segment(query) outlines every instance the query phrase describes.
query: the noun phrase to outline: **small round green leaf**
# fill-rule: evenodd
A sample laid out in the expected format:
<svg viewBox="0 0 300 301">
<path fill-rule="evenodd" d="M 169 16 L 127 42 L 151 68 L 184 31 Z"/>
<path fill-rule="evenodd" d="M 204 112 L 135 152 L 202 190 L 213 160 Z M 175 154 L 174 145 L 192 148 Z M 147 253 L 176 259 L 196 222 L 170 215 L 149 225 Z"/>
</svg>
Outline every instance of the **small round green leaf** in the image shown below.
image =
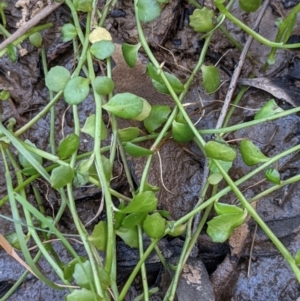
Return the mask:
<svg viewBox="0 0 300 301">
<path fill-rule="evenodd" d="M 89 236 L 88 240 L 92 242 L 98 250 L 104 251 L 106 250 L 107 240 L 107 222 L 101 221 L 94 227 L 92 234 Z"/>
<path fill-rule="evenodd" d="M 28 159 L 20 153 L 18 155 L 18 159 L 21 165 L 24 169 L 22 171 L 23 174 L 27 176 L 33 175 L 37 173 L 37 170 L 36 170 Z M 29 152 L 37 161 L 40 164 L 44 163 L 42 157 L 35 153 L 31 152 Z M 36 148 L 35 144 L 30 141 L 26 139 L 24 142 L 29 145 L 34 146 L 32 147 Z"/>
<path fill-rule="evenodd" d="M 236 158 L 236 153 L 233 148 L 224 143 L 222 143 L 215 141 L 209 141 L 205 146 L 205 150 L 207 157 L 215 159 L 224 161 L 231 162 Z"/>
<path fill-rule="evenodd" d="M 133 248 L 137 248 L 139 244 L 138 243 L 138 234 L 137 229 L 136 227 L 132 228 L 128 228 L 120 227 L 119 229 L 114 232 L 130 247 Z"/>
<path fill-rule="evenodd" d="M 203 9 L 195 9 L 193 13 L 190 17 L 190 21 L 189 25 L 197 32 L 207 32 L 211 31 L 214 27 L 215 26 L 213 22 L 214 15 L 213 11 L 205 7 L 201 8 Z"/>
<path fill-rule="evenodd" d="M 77 11 L 87 12 L 91 12 L 93 9 L 93 2 L 95 1 L 91 0 L 74 0 L 73 3 L 74 6 Z"/>
<path fill-rule="evenodd" d="M 223 178 L 222 174 L 218 173 L 212 173 L 208 178 L 208 180 L 209 184 L 214 185 L 218 184 Z"/>
<path fill-rule="evenodd" d="M 172 135 L 174 140 L 179 143 L 185 143 L 189 142 L 194 138 L 194 134 L 190 127 L 187 124 L 178 122 L 175 120 L 173 120 L 172 125 Z"/>
<path fill-rule="evenodd" d="M 151 215 L 150 216 L 149 214 L 143 223 L 143 229 L 148 236 L 152 238 L 159 238 L 163 236 L 165 231 L 166 225 L 166 220 L 157 212 L 156 212 Z"/>
<path fill-rule="evenodd" d="M 127 153 L 133 157 L 140 157 L 150 155 L 154 153 L 154 151 L 141 147 L 129 142 L 127 142 L 124 148 Z"/>
<path fill-rule="evenodd" d="M 147 74 L 151 77 L 153 85 L 159 92 L 167 94 L 171 94 L 170 93 L 159 73 L 162 70 L 157 70 L 152 63 L 148 63 L 147 66 Z M 181 93 L 184 89 L 184 86 L 178 78 L 172 74 L 171 74 L 167 72 L 163 72 L 171 86 L 174 92 L 177 94 Z"/>
<path fill-rule="evenodd" d="M 154 0 L 138 0 L 137 3 L 138 14 L 140 21 L 145 22 L 150 22 L 156 19 L 160 14 L 161 9 L 159 4 Z"/>
<path fill-rule="evenodd" d="M 246 12 L 255 12 L 261 5 L 261 0 L 239 0 L 239 4 L 241 9 Z"/>
<path fill-rule="evenodd" d="M 220 173 L 220 172 L 214 161 L 215 160 L 209 159 L 209 168 L 211 173 Z M 221 165 L 225 172 L 228 172 L 232 166 L 233 165 L 232 162 L 228 162 L 220 160 L 218 160 L 219 164 L 221 164 Z"/>
<path fill-rule="evenodd" d="M 132 45 L 124 43 L 122 45 L 122 50 L 123 56 L 128 66 L 132 68 L 136 65 L 138 52 L 140 47 L 141 47 L 141 43 L 135 44 L 137 45 Z"/>
<path fill-rule="evenodd" d="M 69 135 L 60 142 L 58 149 L 58 157 L 63 160 L 68 158 L 78 149 L 80 141 L 79 136 L 74 133 Z"/>
<path fill-rule="evenodd" d="M 155 210 L 157 205 L 158 200 L 157 199 L 155 195 L 152 191 L 146 191 L 138 193 L 135 197 L 134 197 L 129 205 L 125 208 L 120 211 L 122 213 L 145 212 L 150 212 Z"/>
<path fill-rule="evenodd" d="M 269 117 L 270 116 L 274 115 L 283 111 L 277 104 L 274 99 L 270 99 L 256 114 L 255 113 L 254 120 L 256 120 Z"/>
<path fill-rule="evenodd" d="M 300 266 L 300 250 L 298 250 L 295 256 L 295 261 L 296 265 Z"/>
<path fill-rule="evenodd" d="M 0 93 L 0 100 L 3 101 L 8 100 L 10 97 L 11 96 L 9 91 L 5 90 L 2 90 Z"/>
<path fill-rule="evenodd" d="M 266 179 L 271 182 L 275 184 L 281 184 L 280 174 L 277 169 L 271 168 L 270 168 L 266 170 L 265 175 Z"/>
<path fill-rule="evenodd" d="M 122 223 L 124 219 L 126 216 L 127 215 L 118 211 L 114 213 L 114 219 L 115 223 L 114 224 L 114 228 L 115 230 L 119 229 L 122 225 Z M 121 203 L 118 208 L 120 210 L 124 209 L 126 207 L 124 203 Z"/>
<path fill-rule="evenodd" d="M 83 288 L 81 289 L 77 289 L 73 290 L 73 292 L 69 294 L 65 297 L 66 299 L 66 301 L 96 301 L 94 300 L 100 301 L 103 299 L 101 298 L 91 291 L 87 289 Z"/>
<path fill-rule="evenodd" d="M 95 131 L 96 117 L 94 113 L 87 118 L 83 127 L 81 130 L 81 132 L 85 133 L 91 136 L 91 137 L 95 138 Z M 106 126 L 103 121 L 102 119 L 101 121 L 101 140 L 103 140 L 107 138 L 107 131 Z"/>
<path fill-rule="evenodd" d="M 73 280 L 73 274 L 75 269 L 75 265 L 80 262 L 79 261 L 79 259 L 82 263 L 86 261 L 85 257 L 79 256 L 79 258 L 75 258 L 69 262 L 68 263 L 64 268 L 63 270 L 64 274 L 64 278 L 70 281 Z"/>
<path fill-rule="evenodd" d="M 29 36 L 29 40 L 33 46 L 37 47 L 38 48 L 42 47 L 43 42 L 42 35 L 38 32 L 35 33 Z"/>
<path fill-rule="evenodd" d="M 135 212 L 128 215 L 124 218 L 122 222 L 122 226 L 125 228 L 132 228 L 138 225 L 141 225 L 143 221 L 144 221 L 147 216 L 147 212 Z"/>
<path fill-rule="evenodd" d="M 147 100 L 134 94 L 126 92 L 127 93 L 121 93 L 117 94 L 110 99 L 108 103 L 103 106 L 104 109 L 114 114 L 115 115 L 125 119 L 131 119 L 141 121 L 148 117 L 151 111 L 151 105 L 147 101 Z"/>
<path fill-rule="evenodd" d="M 118 133 L 120 138 L 122 142 L 127 142 L 132 140 L 138 137 L 139 133 L 140 133 L 140 129 L 136 127 L 129 127 L 127 128 L 126 128 L 118 130 Z"/>
<path fill-rule="evenodd" d="M 212 93 L 216 91 L 219 87 L 220 83 L 220 76 L 218 68 L 214 66 L 204 66 L 204 65 L 201 67 L 203 79 L 203 84 L 206 92 L 208 93 Z"/>
<path fill-rule="evenodd" d="M 88 96 L 90 88 L 89 89 L 89 84 L 90 80 L 89 79 L 78 76 L 79 77 L 75 77 L 68 81 L 68 82 L 65 87 L 64 92 L 64 97 L 66 102 L 71 105 L 77 105 L 84 101 L 87 96 Z"/>
<path fill-rule="evenodd" d="M 115 50 L 115 46 L 113 42 L 109 40 L 104 40 L 96 42 L 90 47 L 90 52 L 98 59 L 103 60 L 109 57 L 113 54 Z"/>
<path fill-rule="evenodd" d="M 74 177 L 74 170 L 69 166 L 64 165 L 60 165 L 60 166 L 53 169 L 51 174 L 50 181 L 52 187 L 56 189 L 62 188 L 68 184 L 72 183 L 72 181 Z"/>
<path fill-rule="evenodd" d="M 214 217 L 212 220 L 207 223 L 208 224 L 207 233 L 211 238 L 213 242 L 217 242 L 222 243 L 226 241 L 230 236 L 234 229 L 235 229 L 241 225 L 242 225 L 247 215 L 247 211 L 245 211 L 241 213 L 231 214 L 226 214 Z"/>
<path fill-rule="evenodd" d="M 16 62 L 18 58 L 17 53 L 17 48 L 11 43 L 6 46 L 7 52 L 7 54 L 11 62 Z"/>
<path fill-rule="evenodd" d="M 170 235 L 174 237 L 181 236 L 186 230 L 186 224 L 181 224 L 175 227 L 174 226 L 174 221 L 172 221 L 167 223 L 167 226 L 169 229 L 168 235 Z"/>
<path fill-rule="evenodd" d="M 98 94 L 101 95 L 106 95 L 112 92 L 114 88 L 114 84 L 113 80 L 105 76 L 97 76 L 93 81 L 93 87 Z"/>
<path fill-rule="evenodd" d="M 47 88 L 52 91 L 57 92 L 58 92 L 64 89 L 66 85 L 70 78 L 70 72 L 65 68 L 61 66 L 58 66 L 51 68 L 47 74 L 45 80 Z"/>
<path fill-rule="evenodd" d="M 81 287 L 82 288 L 91 289 L 91 283 L 93 283 L 93 273 L 91 265 L 89 261 L 87 260 L 86 262 L 80 263 L 75 264 L 74 270 L 73 277 L 77 285 Z"/>
<path fill-rule="evenodd" d="M 166 122 L 171 111 L 171 109 L 169 106 L 163 105 L 154 105 L 149 115 L 143 122 L 145 127 L 149 133 L 152 133 L 160 127 L 162 126 L 162 124 Z"/>
<path fill-rule="evenodd" d="M 62 38 L 63 42 L 67 42 L 73 40 L 77 35 L 77 30 L 75 26 L 73 24 L 67 23 L 68 24 L 64 24 L 61 30 L 62 32 Z"/>
<path fill-rule="evenodd" d="M 240 150 L 242 157 L 243 160 L 246 165 L 251 166 L 268 161 L 270 159 L 264 155 L 259 149 L 258 147 L 253 144 L 251 140 L 247 139 L 246 139 L 242 141 L 240 145 Z"/>
<path fill-rule="evenodd" d="M 224 203 L 215 202 L 214 204 L 214 208 L 216 212 L 218 215 L 229 214 L 239 214 L 244 212 L 243 209 L 237 206 Z"/>
</svg>

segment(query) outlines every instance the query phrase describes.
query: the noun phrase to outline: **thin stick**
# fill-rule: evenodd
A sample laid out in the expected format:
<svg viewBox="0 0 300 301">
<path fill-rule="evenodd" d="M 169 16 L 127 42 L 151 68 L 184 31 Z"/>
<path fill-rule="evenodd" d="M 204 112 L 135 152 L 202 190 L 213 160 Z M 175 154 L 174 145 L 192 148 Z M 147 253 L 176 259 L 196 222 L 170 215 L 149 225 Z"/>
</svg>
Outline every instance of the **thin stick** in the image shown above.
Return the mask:
<svg viewBox="0 0 300 301">
<path fill-rule="evenodd" d="M 40 12 L 27 22 L 22 25 L 22 27 L 21 27 L 5 40 L 0 44 L 0 51 L 6 48 L 7 45 L 12 43 L 26 33 L 33 27 L 36 25 L 43 19 L 50 14 L 64 2 L 64 1 L 59 2 L 61 3 L 53 2 L 54 3 L 48 5 L 43 9 Z"/>
<path fill-rule="evenodd" d="M 252 240 L 250 251 L 249 257 L 248 268 L 247 275 L 248 279 L 250 277 L 251 267 L 252 260 L 252 256 L 255 240 L 256 235 L 257 231 L 257 222 L 255 225 L 255 228 Z"/>
<path fill-rule="evenodd" d="M 249 36 L 242 52 L 240 56 L 239 62 L 233 74 L 224 102 L 224 104 L 220 113 L 219 118 L 216 125 L 216 129 L 218 129 L 222 127 L 225 118 L 227 113 L 228 108 L 237 84 L 237 81 L 241 72 L 243 66 L 249 49 L 253 40 L 253 36 Z M 258 27 L 267 7 L 269 4 L 269 0 L 266 0 L 263 5 L 255 23 L 254 28 L 258 28 Z"/>
</svg>

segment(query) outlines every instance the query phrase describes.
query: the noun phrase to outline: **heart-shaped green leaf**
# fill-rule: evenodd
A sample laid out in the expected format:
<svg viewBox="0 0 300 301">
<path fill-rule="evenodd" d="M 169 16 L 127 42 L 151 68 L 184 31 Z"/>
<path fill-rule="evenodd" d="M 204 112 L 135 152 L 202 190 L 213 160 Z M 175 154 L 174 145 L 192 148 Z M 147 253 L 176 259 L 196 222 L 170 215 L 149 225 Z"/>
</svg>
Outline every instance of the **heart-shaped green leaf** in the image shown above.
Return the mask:
<svg viewBox="0 0 300 301">
<path fill-rule="evenodd" d="M 136 227 L 132 228 L 128 228 L 120 227 L 119 229 L 115 231 L 118 236 L 130 247 L 133 248 L 137 248 L 138 246 L 138 234 L 137 229 Z"/>
<path fill-rule="evenodd" d="M 73 275 L 75 268 L 75 266 L 78 262 L 79 264 L 79 258 L 81 262 L 85 262 L 86 260 L 86 258 L 80 256 L 77 258 L 75 258 L 72 260 L 66 265 L 65 265 L 63 270 L 64 274 L 64 278 L 70 281 L 73 280 Z"/>
<path fill-rule="evenodd" d="M 88 240 L 92 242 L 98 250 L 104 251 L 106 250 L 107 240 L 107 222 L 101 221 L 94 227 L 92 234 L 89 236 Z"/>
<path fill-rule="evenodd" d="M 215 217 L 210 221 L 206 224 L 208 224 L 207 233 L 211 238 L 213 242 L 217 242 L 222 243 L 226 241 L 230 236 L 233 230 L 242 225 L 247 215 L 247 214 L 246 210 L 245 212 L 234 214 L 226 214 Z"/>
<path fill-rule="evenodd" d="M 138 225 L 141 225 L 143 221 L 144 221 L 147 216 L 147 212 L 135 212 L 128 215 L 124 218 L 122 222 L 122 226 L 125 228 L 132 228 Z"/>
<path fill-rule="evenodd" d="M 171 94 L 170 93 L 168 89 L 163 80 L 159 74 L 157 69 L 155 68 L 153 64 L 149 63 L 147 65 L 147 74 L 151 77 L 153 85 L 159 92 L 167 94 Z M 175 76 L 174 75 L 167 72 L 163 72 L 171 86 L 174 92 L 177 94 L 181 93 L 184 89 L 184 87 L 180 80 Z"/>
<path fill-rule="evenodd" d="M 213 185 L 217 185 L 223 178 L 222 174 L 218 173 L 212 173 L 208 178 L 208 180 L 209 184 Z"/>
<path fill-rule="evenodd" d="M 79 136 L 73 133 L 74 134 L 70 134 L 60 142 L 58 149 L 58 157 L 63 160 L 68 158 L 78 149 L 80 141 Z"/>
<path fill-rule="evenodd" d="M 151 111 L 151 105 L 147 101 L 147 100 L 143 98 L 131 93 L 126 92 L 117 94 L 110 99 L 108 103 L 103 106 L 104 109 L 114 114 L 115 115 L 125 119 L 131 119 L 141 121 L 148 117 Z"/>
<path fill-rule="evenodd" d="M 207 157 L 215 159 L 224 161 L 231 162 L 236 158 L 236 153 L 233 148 L 224 143 L 222 143 L 215 141 L 209 141 L 205 146 L 205 150 Z"/>
<path fill-rule="evenodd" d="M 109 40 L 102 40 L 97 42 L 96 42 L 90 47 L 90 51 L 97 59 L 102 60 L 103 60 L 109 57 L 113 54 L 115 50 L 115 46 L 113 42 Z"/>
<path fill-rule="evenodd" d="M 195 9 L 193 13 L 190 17 L 190 21 L 189 25 L 197 32 L 207 32 L 211 31 L 214 27 L 215 26 L 213 22 L 214 15 L 213 11 L 205 7 L 201 8 L 203 9 Z"/>
<path fill-rule="evenodd" d="M 75 26 L 72 24 L 68 23 L 63 25 L 61 30 L 62 32 L 62 38 L 63 42 L 67 42 L 73 40 L 77 35 L 77 30 Z"/>
<path fill-rule="evenodd" d="M 137 45 L 132 45 L 124 43 L 122 45 L 122 50 L 123 56 L 128 66 L 132 68 L 136 65 L 138 52 L 140 47 L 141 47 L 141 43 L 135 44 Z"/>
<path fill-rule="evenodd" d="M 93 2 L 94 4 L 93 0 L 74 0 L 73 3 L 74 6 L 77 11 L 86 12 L 91 12 L 93 9 Z"/>
<path fill-rule="evenodd" d="M 162 124 L 166 122 L 171 111 L 171 109 L 169 106 L 163 105 L 154 105 L 149 115 L 143 122 L 145 127 L 149 133 L 151 133 L 158 129 L 158 128 L 162 126 Z"/>
<path fill-rule="evenodd" d="M 122 225 L 122 223 L 124 219 L 126 216 L 127 215 L 118 211 L 114 213 L 114 219 L 115 223 L 114 224 L 114 228 L 115 230 L 119 229 Z M 121 203 L 118 208 L 120 210 L 124 209 L 126 207 L 124 203 Z"/>
<path fill-rule="evenodd" d="M 83 127 L 80 131 L 89 135 L 94 138 L 95 138 L 95 130 L 96 116 L 97 115 L 93 114 L 88 117 L 87 118 Z M 102 119 L 101 121 L 101 140 L 103 140 L 107 138 L 107 131 L 106 126 L 103 121 Z"/>
<path fill-rule="evenodd" d="M 74 177 L 74 171 L 70 166 L 62 165 L 61 166 L 54 168 L 52 171 L 50 179 L 51 185 L 53 188 L 57 189 L 61 188 L 70 183 L 72 183 L 72 181 Z"/>
<path fill-rule="evenodd" d="M 57 66 L 50 69 L 45 78 L 45 82 L 48 89 L 55 92 L 58 92 L 64 89 L 66 85 L 70 78 L 70 72 L 65 68 L 61 66 Z"/>
<path fill-rule="evenodd" d="M 90 88 L 89 87 L 90 80 L 88 78 L 84 78 L 79 76 L 71 79 L 66 85 L 64 91 L 64 97 L 66 102 L 71 105 L 77 105 L 84 101 L 87 96 L 88 96 Z"/>
<path fill-rule="evenodd" d="M 173 120 L 172 125 L 172 136 L 175 141 L 181 143 L 185 143 L 189 142 L 194 138 L 194 134 L 190 127 L 186 123 L 182 123 L 178 122 L 175 120 Z"/>
<path fill-rule="evenodd" d="M 277 169 L 271 168 L 270 168 L 266 170 L 265 175 L 266 179 L 271 182 L 275 184 L 281 184 L 280 174 Z"/>
<path fill-rule="evenodd" d="M 75 264 L 74 270 L 73 277 L 77 285 L 78 285 L 82 288 L 91 289 L 91 283 L 93 283 L 93 274 L 91 265 L 89 261 L 88 260 L 83 263 L 79 263 Z"/>
<path fill-rule="evenodd" d="M 251 166 L 268 161 L 270 159 L 264 155 L 259 149 L 258 147 L 254 145 L 252 141 L 248 139 L 246 139 L 242 141 L 240 145 L 240 150 L 242 157 L 243 160 L 246 165 Z"/>
<path fill-rule="evenodd" d="M 89 171 L 94 162 L 94 155 L 91 156 L 91 157 L 85 160 L 80 161 L 77 166 L 75 172 L 76 170 L 75 178 L 74 176 L 73 184 L 75 187 L 79 187 L 83 186 L 87 184 L 89 180 Z"/>
<path fill-rule="evenodd" d="M 150 212 L 155 210 L 157 205 L 158 200 L 157 199 L 155 195 L 152 191 L 146 191 L 138 193 L 135 197 L 134 197 L 129 205 L 125 208 L 120 211 L 122 213 L 145 212 Z"/>
<path fill-rule="evenodd" d="M 243 213 L 243 209 L 240 208 L 240 207 L 233 205 L 231 205 L 224 203 L 215 202 L 214 204 L 214 208 L 216 212 L 218 215 L 229 214 L 238 214 Z"/>
<path fill-rule="evenodd" d="M 255 121 L 256 120 L 268 117 L 274 115 L 283 111 L 277 104 L 274 99 L 270 99 L 256 114 L 254 117 Z"/>
<path fill-rule="evenodd" d="M 23 174 L 27 176 L 29 176 L 37 173 L 37 171 L 33 166 L 31 163 L 23 154 L 19 153 L 18 155 L 18 159 L 21 165 L 24 169 L 22 171 Z M 36 159 L 39 164 L 42 164 L 43 162 L 43 161 L 42 157 L 34 153 L 29 151 L 30 154 Z M 36 148 L 35 144 L 30 141 L 26 139 L 24 142 L 29 145 L 35 148 Z"/>
</svg>

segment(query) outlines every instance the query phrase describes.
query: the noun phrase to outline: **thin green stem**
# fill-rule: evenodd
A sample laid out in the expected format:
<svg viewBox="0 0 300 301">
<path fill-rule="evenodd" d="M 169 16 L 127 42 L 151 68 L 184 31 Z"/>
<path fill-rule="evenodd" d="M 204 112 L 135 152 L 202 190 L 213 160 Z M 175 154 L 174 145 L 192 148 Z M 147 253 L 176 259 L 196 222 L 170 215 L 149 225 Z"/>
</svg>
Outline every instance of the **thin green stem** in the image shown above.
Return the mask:
<svg viewBox="0 0 300 301">
<path fill-rule="evenodd" d="M 140 259 L 139 261 L 136 265 L 134 269 L 130 275 L 123 288 L 121 292 L 117 301 L 121 301 L 125 298 L 126 294 L 130 287 L 133 281 L 141 268 L 142 265 L 148 257 L 154 248 L 157 243 L 158 243 L 160 239 L 154 239 L 146 250 L 143 255 Z"/>
<path fill-rule="evenodd" d="M 295 262 L 294 258 L 290 253 L 264 222 L 257 213 L 255 209 L 248 202 L 240 190 L 239 190 L 230 177 L 223 169 L 221 165 L 218 160 L 214 160 L 214 162 L 220 171 L 224 178 L 243 206 L 262 229 L 277 248 L 289 264 L 295 275 L 298 281 L 300 282 L 300 271 Z"/>
<path fill-rule="evenodd" d="M 274 120 L 294 114 L 300 112 L 300 107 L 299 107 L 284 111 L 280 113 L 277 113 L 271 116 L 261 119 L 254 120 L 252 121 L 246 122 L 232 126 L 218 129 L 209 129 L 199 130 L 198 133 L 203 135 L 208 134 L 214 134 L 227 133 L 239 130 L 246 128 L 266 122 Z"/>
<path fill-rule="evenodd" d="M 54 156 L 55 152 L 55 106 L 52 106 L 50 109 L 50 125 L 49 142 L 51 150 L 51 152 Z M 42 47 L 41 50 L 41 54 L 43 69 L 45 78 L 47 76 L 48 70 L 46 54 L 45 47 Z M 52 99 L 53 99 L 54 96 L 53 91 L 49 90 L 49 98 Z"/>
<path fill-rule="evenodd" d="M 263 44 L 270 47 L 274 47 L 284 49 L 291 49 L 298 48 L 300 47 L 300 43 L 294 44 L 286 44 L 273 42 L 265 38 L 250 28 L 237 18 L 230 13 L 225 7 L 224 5 L 217 0 L 214 1 L 214 2 L 216 6 L 222 14 L 223 14 L 230 20 L 239 27 L 258 41 Z"/>
</svg>

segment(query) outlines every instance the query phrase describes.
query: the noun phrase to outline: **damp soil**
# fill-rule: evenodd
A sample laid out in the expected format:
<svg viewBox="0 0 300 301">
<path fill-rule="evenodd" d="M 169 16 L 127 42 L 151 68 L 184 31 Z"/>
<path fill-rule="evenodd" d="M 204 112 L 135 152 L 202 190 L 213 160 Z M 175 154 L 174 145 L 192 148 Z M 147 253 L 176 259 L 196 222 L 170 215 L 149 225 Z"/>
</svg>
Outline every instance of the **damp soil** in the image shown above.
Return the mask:
<svg viewBox="0 0 300 301">
<path fill-rule="evenodd" d="M 227 243 L 213 244 L 204 231 L 200 236 L 183 273 L 177 293 L 177 300 L 264 301 L 262 300 L 294 301 L 300 299 L 300 287 L 288 265 L 263 232 L 249 219 L 245 225 L 237 230 Z M 177 219 L 183 216 L 195 206 L 201 189 L 205 160 L 204 156 L 193 143 L 181 145 L 167 139 L 160 148 L 161 166 L 158 155 L 154 157 L 149 177 L 150 184 L 160 187 L 158 194 L 159 208 L 169 211 L 172 218 Z M 150 46 L 160 62 L 165 62 L 165 67 L 184 81 L 197 61 L 202 45 L 200 37 L 188 25 L 188 18 L 192 11 L 192 6 L 182 0 L 173 0 L 164 6 L 161 17 L 143 27 Z M 2 121 L 5 125 L 11 116 L 17 120 L 16 129 L 28 121 L 48 103 L 48 93 L 45 87 L 40 53 L 26 40 L 21 46 L 27 50 L 26 56 L 19 56 L 16 63 L 11 63 L 7 56 L 0 57 L 0 89 L 10 90 L 12 102 L 2 102 Z M 124 62 L 118 45 L 124 42 L 132 44 L 138 41 L 131 0 L 118 1 L 110 13 L 105 26 L 111 33 L 118 48 L 113 57 L 114 64 L 113 75 L 116 84 L 115 92 L 130 92 L 146 98 L 151 104 L 165 104 L 174 107 L 171 97 L 156 92 L 145 72 L 146 57 L 141 54 L 137 66 L 131 70 Z M 199 129 L 214 128 L 228 85 L 240 54 L 220 32 L 214 35 L 205 63 L 212 64 L 219 63 L 223 85 L 217 93 L 208 95 L 203 91 L 200 74 L 195 80 L 184 101 L 190 104 L 186 109 L 195 123 L 203 115 L 197 125 Z M 258 212 L 271 229 L 290 251 L 294 255 L 300 248 L 300 183 L 294 183 L 258 201 L 255 205 Z M 288 51 L 278 50 L 275 64 L 264 73 L 260 71 L 269 49 L 254 41 L 249 53 L 256 63 L 246 60 L 241 77 L 246 79 L 251 72 L 257 77 L 270 79 L 273 86 L 291 93 L 298 93 L 299 50 Z M 292 115 L 281 119 L 232 133 L 225 139 L 234 140 L 249 137 L 267 156 L 273 156 L 299 143 L 300 135 L 300 116 Z M 61 64 L 70 70 L 74 67 L 74 57 L 71 44 L 61 42 L 60 26 L 70 21 L 70 14 L 66 6 L 62 5 L 43 21 L 53 22 L 53 27 L 43 32 L 49 67 Z M 296 104 L 271 94 L 269 88 L 263 89 L 252 84 L 229 123 L 236 124 L 253 119 L 256 110 L 272 96 L 284 110 Z M 67 290 L 53 290 L 32 276 L 28 276 L 22 285 L 8 300 L 63 300 Z M 81 220 L 84 224 L 97 214 L 101 201 L 101 191 L 93 186 L 75 189 L 76 203 Z M 278 1 L 269 4 L 258 31 L 265 37 L 274 40 L 276 33 L 275 21 L 281 14 L 285 16 L 298 1 Z M 11 284 L 15 282 L 24 270 L 17 262 L 0 249 L 0 297 Z M 120 241 L 118 245 L 118 263 L 119 285 L 126 279 L 138 260 L 138 254 Z M 162 300 L 165 287 L 169 280 L 156 255 L 152 254 L 146 263 L 151 285 L 160 286 L 161 292 L 152 300 Z M 46 116 L 22 135 L 22 139 L 28 139 L 42 149 L 49 150 L 48 139 L 50 116 Z M 61 101 L 55 106 L 57 142 L 65 135 L 72 132 L 73 124 L 72 115 L 65 102 Z M 29 1 L 28 11 L 24 13 L 24 8 L 15 6 L 17 0 L 10 0 L 6 12 L 9 32 L 15 31 L 17 23 L 24 18 L 28 20 L 37 6 L 38 1 Z M 175 264 L 183 244 L 184 238 L 163 238 L 160 246 L 167 261 Z M 60 201 L 55 193 L 44 182 L 37 180 L 34 184 L 40 191 L 49 215 L 57 211 Z M 300 154 L 283 158 L 278 164 L 283 179 L 300 173 Z M 261 174 L 254 177 L 240 188 L 248 199 L 270 187 Z M 144 167 L 145 159 L 128 157 L 128 161 L 133 178 L 137 187 Z M 128 192 L 128 184 L 117 161 L 114 167 L 114 174 L 119 175 L 111 184 L 115 189 L 123 193 Z M 79 107 L 81 125 L 95 111 L 91 94 Z M 229 175 L 235 180 L 247 174 L 251 169 L 238 157 Z M 62 233 L 76 233 L 70 214 L 67 210 L 58 225 Z M 236 3 L 231 11 L 251 27 L 256 20 L 257 14 L 241 13 Z M 224 25 L 233 36 L 243 44 L 247 36 L 231 23 L 226 21 Z M 41 271 L 54 282 L 59 281 L 45 260 L 41 260 L 38 264 Z M 93 144 L 90 138 L 83 133 L 79 153 L 92 150 Z M 3 161 L 0 165 L 0 199 L 6 195 Z M 1 218 L 1 235 L 15 231 L 10 221 Z M 142 286 L 138 279 L 125 300 L 133 300 Z M 58 242 L 54 247 L 65 263 L 70 259 Z M 1 215 L 11 216 L 9 207 L 6 203 L 0 209 Z M 237 202 L 233 194 L 227 194 L 223 201 L 231 204 Z M 120 128 L 140 124 L 118 120 Z M 300 36 L 300 22 L 299 17 L 292 36 Z M 103 212 L 87 229 L 91 231 L 96 223 L 106 216 Z M 81 245 L 73 245 L 80 255 L 84 253 Z M 27 188 L 28 198 L 34 201 L 31 188 Z M 95 65 L 95 72 L 101 74 L 101 65 Z M 201 286 L 190 279 L 201 280 Z M 210 6 L 210 1 L 198 1 Z M 110 145 L 108 138 L 103 145 Z M 200 98 L 204 107 L 201 111 Z M 98 6 L 102 7 L 103 3 L 99 1 Z"/>
</svg>

